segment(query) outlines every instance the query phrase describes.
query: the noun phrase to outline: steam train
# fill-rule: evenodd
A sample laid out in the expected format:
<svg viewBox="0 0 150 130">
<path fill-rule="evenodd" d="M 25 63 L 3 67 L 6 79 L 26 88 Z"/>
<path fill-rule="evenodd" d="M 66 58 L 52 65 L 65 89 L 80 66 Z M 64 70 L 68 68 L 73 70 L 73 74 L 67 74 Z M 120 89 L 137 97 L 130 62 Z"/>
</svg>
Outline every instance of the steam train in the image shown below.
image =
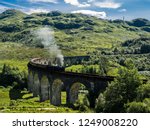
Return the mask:
<svg viewBox="0 0 150 130">
<path fill-rule="evenodd" d="M 65 67 L 57 66 L 48 66 L 48 70 L 51 71 L 59 71 L 64 72 L 65 71 Z"/>
<path fill-rule="evenodd" d="M 61 72 L 65 71 L 65 67 L 62 66 L 59 61 L 55 59 L 53 61 L 52 59 L 48 60 L 39 58 L 35 58 L 33 59 L 28 63 L 28 67 L 33 67 L 39 69 L 37 68 L 42 68 L 46 70 L 48 69 L 48 71 L 61 71 Z"/>
</svg>

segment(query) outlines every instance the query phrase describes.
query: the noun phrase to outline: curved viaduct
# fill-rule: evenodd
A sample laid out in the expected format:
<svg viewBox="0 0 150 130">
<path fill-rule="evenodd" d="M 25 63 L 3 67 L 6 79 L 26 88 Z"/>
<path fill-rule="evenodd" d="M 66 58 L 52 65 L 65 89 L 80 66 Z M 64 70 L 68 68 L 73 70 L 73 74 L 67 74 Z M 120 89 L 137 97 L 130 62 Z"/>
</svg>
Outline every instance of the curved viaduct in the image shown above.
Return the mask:
<svg viewBox="0 0 150 130">
<path fill-rule="evenodd" d="M 41 102 L 46 100 L 50 100 L 50 103 L 57 106 L 61 105 L 61 90 L 66 91 L 66 103 L 69 104 L 73 104 L 78 98 L 78 92 L 79 88 L 77 86 L 76 88 L 74 87 L 73 86 L 74 83 L 80 83 L 84 85 L 88 91 L 89 93 L 90 98 L 90 103 L 91 107 L 94 107 L 95 100 L 98 96 L 101 91 L 105 90 L 109 82 L 114 80 L 114 77 L 104 76 L 94 75 L 90 74 L 86 74 L 70 72 L 65 72 L 63 67 L 49 66 L 47 61 L 42 59 L 42 60 L 38 58 L 34 58 L 36 59 L 32 59 L 28 64 L 28 90 L 33 93 L 33 95 L 34 97 L 39 96 Z M 59 83 L 57 82 L 58 80 L 59 82 Z"/>
</svg>

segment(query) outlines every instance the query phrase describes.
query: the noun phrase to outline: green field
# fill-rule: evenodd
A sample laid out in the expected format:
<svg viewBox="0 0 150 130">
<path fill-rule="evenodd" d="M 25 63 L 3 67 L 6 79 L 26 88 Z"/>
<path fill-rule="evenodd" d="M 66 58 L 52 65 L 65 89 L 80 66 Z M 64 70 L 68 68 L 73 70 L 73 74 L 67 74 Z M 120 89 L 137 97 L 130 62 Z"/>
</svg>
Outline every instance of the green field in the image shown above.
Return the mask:
<svg viewBox="0 0 150 130">
<path fill-rule="evenodd" d="M 0 113 L 27 113 L 46 113 L 59 113 L 63 112 L 68 113 L 75 113 L 79 112 L 78 110 L 74 110 L 65 106 L 65 93 L 62 93 L 62 105 L 59 107 L 58 107 L 51 105 L 49 100 L 48 100 L 44 102 L 39 102 L 39 97 L 35 97 L 33 98 L 32 94 L 27 92 L 28 91 L 21 91 L 19 97 L 16 97 L 21 99 L 14 99 L 16 100 L 10 99 L 9 93 L 10 95 L 10 88 L 2 88 L 1 86 L 0 91 Z M 18 93 L 17 90 L 15 94 L 14 92 L 14 96 L 19 94 Z"/>
</svg>

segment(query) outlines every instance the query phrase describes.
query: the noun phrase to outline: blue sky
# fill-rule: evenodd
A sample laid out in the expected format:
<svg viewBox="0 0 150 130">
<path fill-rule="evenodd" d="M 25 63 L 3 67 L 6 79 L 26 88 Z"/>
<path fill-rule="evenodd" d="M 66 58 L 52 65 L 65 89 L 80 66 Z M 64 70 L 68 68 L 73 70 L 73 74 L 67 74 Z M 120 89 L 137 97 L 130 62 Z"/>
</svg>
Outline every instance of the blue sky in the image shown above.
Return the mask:
<svg viewBox="0 0 150 130">
<path fill-rule="evenodd" d="M 145 18 L 150 19 L 150 0 L 0 0 L 0 12 L 2 12 L 10 8 L 17 9 L 29 14 L 33 13 L 42 12 L 48 12 L 54 10 L 58 10 L 63 12 L 76 13 L 81 13 L 89 15 L 92 15 L 100 18 L 115 19 L 122 19 L 123 17 L 124 16 L 126 20 L 130 20 L 136 18 Z"/>
</svg>

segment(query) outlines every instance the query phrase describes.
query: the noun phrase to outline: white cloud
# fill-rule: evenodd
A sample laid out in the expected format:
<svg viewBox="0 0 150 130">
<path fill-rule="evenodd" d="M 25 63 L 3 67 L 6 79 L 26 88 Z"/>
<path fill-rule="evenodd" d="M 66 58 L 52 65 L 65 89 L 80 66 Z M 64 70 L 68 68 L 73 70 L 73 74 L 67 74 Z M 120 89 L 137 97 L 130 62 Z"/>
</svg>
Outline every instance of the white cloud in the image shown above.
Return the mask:
<svg viewBox="0 0 150 130">
<path fill-rule="evenodd" d="M 79 10 L 75 11 L 72 11 L 72 13 L 79 13 L 87 15 L 94 16 L 98 18 L 106 18 L 106 13 L 104 12 L 100 12 L 89 10 Z"/>
<path fill-rule="evenodd" d="M 93 5 L 101 8 L 109 8 L 116 9 L 120 7 L 121 7 L 122 4 L 120 3 L 114 2 L 114 0 L 105 0 L 101 2 L 99 2 L 96 0 L 94 0 Z"/>
<path fill-rule="evenodd" d="M 94 6 L 102 8 L 109 8 L 116 9 L 120 7 L 121 7 L 122 4 L 118 2 L 115 2 L 115 0 L 88 0 L 85 2 L 80 3 L 79 0 L 64 0 L 65 3 L 73 5 L 79 7 L 87 7 Z"/>
<path fill-rule="evenodd" d="M 35 3 L 38 2 L 45 2 L 54 3 L 58 3 L 58 1 L 56 0 L 29 0 L 27 1 Z"/>
<path fill-rule="evenodd" d="M 27 14 L 38 13 L 46 13 L 50 12 L 50 10 L 44 9 L 37 9 L 29 8 L 31 9 L 22 10 L 23 12 Z"/>
<path fill-rule="evenodd" d="M 122 9 L 118 10 L 118 12 L 126 12 L 128 10 L 126 9 Z"/>
<path fill-rule="evenodd" d="M 89 3 L 92 2 L 96 1 L 94 0 L 88 0 Z"/>
<path fill-rule="evenodd" d="M 4 12 L 5 10 L 10 9 L 8 7 L 0 5 L 0 13 Z"/>
<path fill-rule="evenodd" d="M 81 3 L 77 0 L 64 0 L 65 3 L 73 5 L 79 7 L 87 7 L 91 6 L 91 5 L 85 2 Z"/>
</svg>

